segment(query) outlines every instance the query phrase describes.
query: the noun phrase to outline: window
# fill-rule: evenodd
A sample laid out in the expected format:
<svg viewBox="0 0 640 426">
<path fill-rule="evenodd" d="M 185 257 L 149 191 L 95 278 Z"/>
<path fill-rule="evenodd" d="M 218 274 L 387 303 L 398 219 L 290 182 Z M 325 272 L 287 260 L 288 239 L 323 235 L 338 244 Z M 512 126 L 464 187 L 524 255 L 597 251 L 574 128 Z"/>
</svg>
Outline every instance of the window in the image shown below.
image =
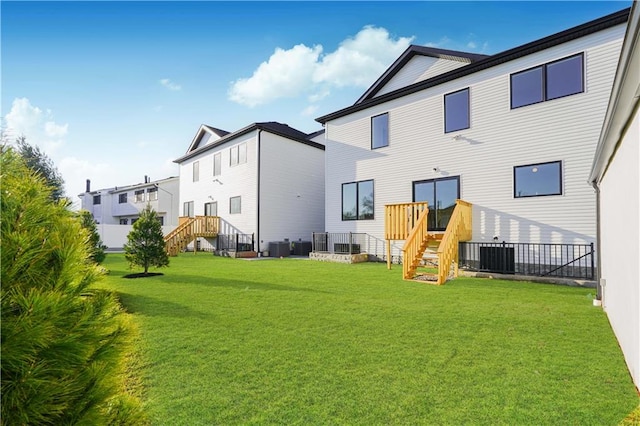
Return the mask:
<svg viewBox="0 0 640 426">
<path fill-rule="evenodd" d="M 145 192 L 143 188 L 142 190 L 136 190 L 134 194 L 134 200 L 136 203 L 140 202 L 144 202 L 144 196 Z"/>
<path fill-rule="evenodd" d="M 221 174 L 221 153 L 218 153 L 214 155 L 213 160 L 213 176 L 217 176 Z"/>
<path fill-rule="evenodd" d="M 246 163 L 247 159 L 247 148 L 246 143 L 243 143 L 230 148 L 230 165 L 233 166 L 240 164 Z"/>
<path fill-rule="evenodd" d="M 128 219 L 126 218 L 122 218 L 119 220 L 119 224 L 122 225 L 127 225 L 128 223 Z"/>
<path fill-rule="evenodd" d="M 374 219 L 374 193 L 373 180 L 362 181 L 342 184 L 342 220 L 369 220 Z"/>
<path fill-rule="evenodd" d="M 447 133 L 469 128 L 470 126 L 470 115 L 469 92 L 469 88 L 467 88 L 456 92 L 448 94 L 444 96 L 445 133 Z"/>
<path fill-rule="evenodd" d="M 460 198 L 460 191 L 459 176 L 413 182 L 413 202 L 427 201 L 429 210 L 427 221 L 428 230 L 439 231 L 445 231 L 456 204 L 456 200 Z"/>
<path fill-rule="evenodd" d="M 158 216 L 157 219 L 158 217 L 158 221 L 159 221 L 161 226 L 164 226 L 164 216 Z"/>
<path fill-rule="evenodd" d="M 561 160 L 554 162 L 534 164 L 514 167 L 514 198 L 533 197 L 537 196 L 558 195 L 562 195 L 562 181 Z"/>
<path fill-rule="evenodd" d="M 183 205 L 183 216 L 186 217 L 194 217 L 194 203 L 195 202 L 192 201 L 188 202 L 184 202 Z"/>
<path fill-rule="evenodd" d="M 120 194 L 119 195 L 119 204 L 127 203 L 127 193 L 122 193 Z"/>
<path fill-rule="evenodd" d="M 132 218 L 131 221 L 131 225 L 132 225 L 139 219 L 137 218 Z"/>
<path fill-rule="evenodd" d="M 389 144 L 389 133 L 388 116 L 388 112 L 380 115 L 372 117 L 371 120 L 371 148 L 375 149 L 388 146 Z"/>
<path fill-rule="evenodd" d="M 204 204 L 204 215 L 207 216 L 217 216 L 217 202 L 209 202 Z"/>
<path fill-rule="evenodd" d="M 93 198 L 93 205 L 97 205 L 101 204 L 101 195 L 94 195 Z"/>
<path fill-rule="evenodd" d="M 193 182 L 198 182 L 199 180 L 199 161 L 195 161 L 193 164 Z"/>
<path fill-rule="evenodd" d="M 156 187 L 152 188 L 147 189 L 147 193 L 148 201 L 154 201 L 158 200 L 158 188 Z"/>
<path fill-rule="evenodd" d="M 231 197 L 230 200 L 230 213 L 232 214 L 236 214 L 241 213 L 241 199 L 240 195 L 235 197 Z"/>
<path fill-rule="evenodd" d="M 580 53 L 572 56 L 548 63 L 511 75 L 511 109 L 584 92 L 584 74 L 583 70 L 584 54 Z"/>
</svg>

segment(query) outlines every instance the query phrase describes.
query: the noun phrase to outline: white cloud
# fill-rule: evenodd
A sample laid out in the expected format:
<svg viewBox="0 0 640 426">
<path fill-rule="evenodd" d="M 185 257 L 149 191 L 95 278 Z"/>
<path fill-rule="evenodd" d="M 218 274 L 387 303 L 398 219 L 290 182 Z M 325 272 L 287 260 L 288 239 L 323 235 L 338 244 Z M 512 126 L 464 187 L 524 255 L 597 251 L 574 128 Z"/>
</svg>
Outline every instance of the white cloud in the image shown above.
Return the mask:
<svg viewBox="0 0 640 426">
<path fill-rule="evenodd" d="M 391 39 L 387 29 L 367 26 L 360 31 L 355 37 L 344 40 L 336 51 L 324 56 L 318 66 L 314 75 L 314 82 L 324 82 L 339 87 L 350 86 L 367 87 L 407 48 L 414 37 L 401 37 L 396 40 Z"/>
<path fill-rule="evenodd" d="M 352 38 L 346 38 L 334 52 L 323 54 L 323 46 L 317 45 L 312 48 L 300 43 L 287 51 L 278 47 L 268 60 L 260 64 L 251 77 L 239 79 L 231 83 L 228 95 L 230 100 L 250 107 L 267 103 L 279 98 L 299 96 L 306 93 L 312 93 L 309 97 L 310 102 L 316 102 L 329 94 L 329 87 L 340 87 L 349 86 L 368 87 L 409 45 L 414 37 L 392 38 L 386 29 L 366 26 Z"/>
<path fill-rule="evenodd" d="M 477 44 L 475 42 L 471 41 L 467 43 L 467 48 L 471 49 L 475 49 L 477 48 Z"/>
<path fill-rule="evenodd" d="M 178 91 L 182 89 L 181 85 L 177 84 L 173 82 L 169 79 L 161 79 L 160 78 L 159 83 L 166 88 L 172 91 Z"/>
<path fill-rule="evenodd" d="M 288 50 L 277 48 L 268 61 L 261 63 L 250 78 L 239 79 L 232 83 L 229 93 L 229 99 L 235 102 L 252 107 L 281 97 L 294 97 L 307 88 L 312 79 L 322 47 L 317 45 L 312 48 L 299 44 Z"/>
<path fill-rule="evenodd" d="M 7 133 L 13 138 L 24 135 L 30 144 L 38 146 L 46 152 L 50 153 L 54 151 L 63 144 L 68 132 L 68 124 L 58 124 L 53 119 L 53 113 L 49 110 L 44 111 L 38 107 L 32 105 L 28 98 L 15 98 L 10 111 L 5 117 L 7 129 Z"/>
<path fill-rule="evenodd" d="M 314 114 L 317 111 L 318 107 L 317 105 L 310 105 L 303 109 L 300 114 L 303 116 L 310 116 Z"/>
</svg>

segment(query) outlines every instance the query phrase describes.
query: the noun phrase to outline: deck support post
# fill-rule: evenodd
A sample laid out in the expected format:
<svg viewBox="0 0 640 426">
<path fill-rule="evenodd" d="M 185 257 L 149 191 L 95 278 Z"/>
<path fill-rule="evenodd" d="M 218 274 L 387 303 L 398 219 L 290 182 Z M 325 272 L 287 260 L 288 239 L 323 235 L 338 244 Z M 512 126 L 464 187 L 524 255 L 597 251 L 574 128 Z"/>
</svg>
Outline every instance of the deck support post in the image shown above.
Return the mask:
<svg viewBox="0 0 640 426">
<path fill-rule="evenodd" d="M 387 267 L 389 271 L 391 268 L 391 242 L 390 240 L 386 240 L 386 244 L 387 260 Z"/>
</svg>

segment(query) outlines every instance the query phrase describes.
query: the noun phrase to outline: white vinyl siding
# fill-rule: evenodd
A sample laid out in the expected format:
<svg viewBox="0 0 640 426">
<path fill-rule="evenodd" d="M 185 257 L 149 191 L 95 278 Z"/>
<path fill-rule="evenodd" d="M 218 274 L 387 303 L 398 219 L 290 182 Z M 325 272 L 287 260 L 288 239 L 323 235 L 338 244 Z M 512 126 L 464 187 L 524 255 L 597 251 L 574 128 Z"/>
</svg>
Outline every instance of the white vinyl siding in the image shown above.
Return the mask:
<svg viewBox="0 0 640 426">
<path fill-rule="evenodd" d="M 603 289 L 603 304 L 617 338 L 624 353 L 626 361 L 636 386 L 640 386 L 640 286 L 638 285 L 640 249 L 639 245 L 640 237 L 638 218 L 640 214 L 640 176 L 638 165 L 640 138 L 640 113 L 636 109 L 635 116 L 611 162 L 600 184 L 601 227 L 601 275 L 606 283 Z"/>
<path fill-rule="evenodd" d="M 470 63 L 466 62 L 416 55 L 399 71 L 391 79 L 375 96 L 379 96 L 409 85 L 438 75 L 469 64 Z"/>
<path fill-rule="evenodd" d="M 501 241 L 573 243 L 594 242 L 596 232 L 594 191 L 586 182 L 611 88 L 625 25 L 615 27 L 415 93 L 330 121 L 326 125 L 326 231 L 331 232 L 364 232 L 381 239 L 384 235 L 384 204 L 410 202 L 412 198 L 412 181 L 460 175 L 461 198 L 473 203 L 473 241 L 491 241 L 497 236 Z M 510 106 L 510 74 L 581 52 L 585 53 L 585 92 L 555 100 L 512 110 Z M 563 195 L 513 199 L 513 166 L 543 162 L 562 161 Z M 375 179 L 375 221 L 341 221 L 341 183 Z M 473 124 L 471 128 L 456 132 L 456 138 L 443 133 L 443 95 L 470 87 L 470 107 Z M 389 135 L 389 146 L 382 155 L 370 150 L 370 117 L 388 111 L 392 124 Z M 393 254 L 398 254 L 403 242 L 395 242 Z"/>
<path fill-rule="evenodd" d="M 324 186 L 325 180 L 324 169 L 325 165 L 324 156 L 325 151 L 263 131 L 261 137 L 262 152 L 261 157 L 261 199 L 260 204 L 261 216 L 259 250 L 268 250 L 268 243 L 274 241 L 283 241 L 286 237 L 291 241 L 310 241 L 312 232 L 324 232 Z"/>
</svg>

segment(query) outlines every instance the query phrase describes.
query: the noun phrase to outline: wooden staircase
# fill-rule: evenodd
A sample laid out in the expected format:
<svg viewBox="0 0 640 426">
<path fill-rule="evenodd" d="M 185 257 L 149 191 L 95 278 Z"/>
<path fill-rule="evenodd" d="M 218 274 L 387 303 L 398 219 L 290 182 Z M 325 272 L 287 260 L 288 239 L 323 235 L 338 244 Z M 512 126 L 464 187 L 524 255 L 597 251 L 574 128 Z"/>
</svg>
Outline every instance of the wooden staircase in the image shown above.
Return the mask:
<svg viewBox="0 0 640 426">
<path fill-rule="evenodd" d="M 413 226 L 405 239 L 405 243 L 402 250 L 403 254 L 403 278 L 407 280 L 416 280 L 433 282 L 439 285 L 444 284 L 450 276 L 457 277 L 458 273 L 458 243 L 462 241 L 470 241 L 472 233 L 472 225 L 471 204 L 462 200 L 457 201 L 448 225 L 444 233 L 429 232 L 427 226 L 428 208 L 420 208 L 417 217 L 412 222 Z M 389 205 L 394 207 L 388 210 L 387 220 L 394 222 L 402 221 L 411 215 L 407 212 L 415 210 L 414 202 L 402 205 Z M 428 265 L 429 261 L 437 265 Z M 388 253 L 391 251 L 388 244 Z M 400 210 L 397 206 L 403 206 Z M 393 236 L 391 233 L 386 236 Z"/>
<path fill-rule="evenodd" d="M 164 237 L 165 245 L 165 249 L 169 256 L 176 256 L 182 251 L 186 249 L 189 244 L 199 237 L 213 238 L 217 236 L 219 232 L 220 217 L 215 216 L 197 216 L 188 218 L 180 218 L 181 224 Z"/>
</svg>

